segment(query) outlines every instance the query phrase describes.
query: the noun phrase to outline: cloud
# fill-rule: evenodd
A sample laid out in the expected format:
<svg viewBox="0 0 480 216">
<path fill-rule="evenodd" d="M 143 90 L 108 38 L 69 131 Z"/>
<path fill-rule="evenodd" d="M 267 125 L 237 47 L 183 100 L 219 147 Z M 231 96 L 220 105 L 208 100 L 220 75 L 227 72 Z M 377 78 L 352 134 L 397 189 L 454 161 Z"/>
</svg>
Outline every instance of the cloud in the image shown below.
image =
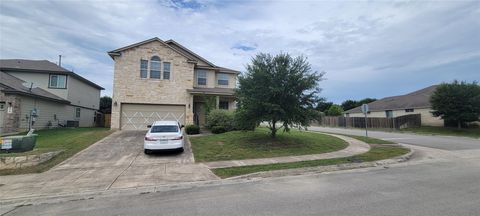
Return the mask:
<svg viewBox="0 0 480 216">
<path fill-rule="evenodd" d="M 63 62 L 66 67 L 105 87 L 104 94 L 111 95 L 113 76 L 113 62 L 106 53 L 111 50 L 154 37 L 173 39 L 216 64 L 242 71 L 256 52 L 276 53 L 287 52 L 293 55 L 305 55 L 316 71 L 327 71 L 326 80 L 322 82 L 323 96 L 336 102 L 367 97 L 381 97 L 409 91 L 442 81 L 457 79 L 472 80 L 479 71 L 467 66 L 480 61 L 480 42 L 478 38 L 480 26 L 480 6 L 478 1 L 444 2 L 396 1 L 392 2 L 378 1 L 362 1 L 343 3 L 335 1 L 224 1 L 202 0 L 78 1 L 3 1 L 0 5 L 0 58 L 20 58 L 45 59 L 55 62 L 61 53 L 64 57 Z"/>
</svg>

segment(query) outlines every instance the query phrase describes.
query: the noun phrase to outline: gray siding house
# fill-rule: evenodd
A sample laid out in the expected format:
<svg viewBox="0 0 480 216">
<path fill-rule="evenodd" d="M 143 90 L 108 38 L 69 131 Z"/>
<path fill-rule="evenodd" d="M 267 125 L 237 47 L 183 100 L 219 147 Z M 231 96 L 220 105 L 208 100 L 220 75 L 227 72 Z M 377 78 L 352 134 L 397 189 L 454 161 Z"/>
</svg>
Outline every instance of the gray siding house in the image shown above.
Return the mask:
<svg viewBox="0 0 480 216">
<path fill-rule="evenodd" d="M 75 73 L 46 60 L 33 60 L 9 59 L 0 61 L 0 134 L 5 134 L 26 131 L 31 127 L 37 129 L 64 126 L 69 126 L 90 127 L 95 126 L 96 114 L 99 107 L 99 100 L 102 87 L 82 77 Z M 31 120 L 35 120 L 33 124 L 30 126 Z"/>
</svg>

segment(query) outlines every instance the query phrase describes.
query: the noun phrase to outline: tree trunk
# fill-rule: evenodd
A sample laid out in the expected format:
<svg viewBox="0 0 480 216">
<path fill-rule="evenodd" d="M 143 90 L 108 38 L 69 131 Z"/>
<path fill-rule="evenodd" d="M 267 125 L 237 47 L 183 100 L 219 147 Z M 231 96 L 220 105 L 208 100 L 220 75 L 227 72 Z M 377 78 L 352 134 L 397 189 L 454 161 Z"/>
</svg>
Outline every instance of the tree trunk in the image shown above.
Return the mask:
<svg viewBox="0 0 480 216">
<path fill-rule="evenodd" d="M 457 125 L 458 129 L 461 129 L 461 121 L 457 121 Z"/>
<path fill-rule="evenodd" d="M 272 121 L 271 133 L 271 137 L 274 138 L 276 137 L 277 128 L 276 127 L 276 121 Z"/>
</svg>

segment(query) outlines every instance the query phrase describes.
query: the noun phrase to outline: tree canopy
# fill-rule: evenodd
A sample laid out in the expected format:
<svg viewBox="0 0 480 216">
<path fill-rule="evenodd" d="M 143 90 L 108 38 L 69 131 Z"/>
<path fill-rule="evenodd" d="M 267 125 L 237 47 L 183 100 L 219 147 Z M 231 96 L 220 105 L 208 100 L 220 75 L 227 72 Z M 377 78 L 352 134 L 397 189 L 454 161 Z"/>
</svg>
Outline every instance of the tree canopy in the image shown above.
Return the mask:
<svg viewBox="0 0 480 216">
<path fill-rule="evenodd" d="M 335 105 L 330 106 L 330 108 L 324 113 L 328 116 L 338 116 L 342 115 L 344 110 L 343 110 L 341 106 L 339 105 L 333 104 Z"/>
<path fill-rule="evenodd" d="M 308 126 L 311 120 L 315 118 L 318 113 L 314 109 L 314 107 L 320 99 L 318 96 L 320 89 L 318 85 L 321 80 L 324 73 L 320 73 L 313 71 L 306 58 L 301 56 L 293 58 L 288 54 L 281 54 L 274 56 L 268 54 L 260 53 L 253 58 L 251 63 L 246 66 L 246 73 L 239 77 L 239 87 L 236 92 L 238 104 L 238 111 L 244 118 L 239 120 L 256 124 L 263 122 L 268 122 L 268 126 L 271 132 L 271 136 L 275 138 L 277 130 L 282 128 L 286 131 L 295 126 Z M 281 127 L 276 125 L 281 123 Z"/>
<path fill-rule="evenodd" d="M 102 113 L 107 114 L 111 113 L 112 102 L 112 98 L 108 96 L 104 96 L 100 98 L 100 105 L 99 109 Z"/>
<path fill-rule="evenodd" d="M 354 100 L 347 100 L 342 103 L 341 106 L 345 112 L 346 111 L 362 105 L 363 104 L 367 104 L 377 100 L 374 98 L 366 98 L 358 101 Z"/>
<path fill-rule="evenodd" d="M 430 99 L 433 111 L 432 114 L 437 117 L 441 117 L 446 122 L 455 122 L 459 129 L 462 125 L 468 122 L 478 121 L 480 116 L 480 87 L 477 82 L 468 83 L 463 81 L 461 82 L 455 80 L 453 83 L 444 83 L 438 86 Z"/>
</svg>

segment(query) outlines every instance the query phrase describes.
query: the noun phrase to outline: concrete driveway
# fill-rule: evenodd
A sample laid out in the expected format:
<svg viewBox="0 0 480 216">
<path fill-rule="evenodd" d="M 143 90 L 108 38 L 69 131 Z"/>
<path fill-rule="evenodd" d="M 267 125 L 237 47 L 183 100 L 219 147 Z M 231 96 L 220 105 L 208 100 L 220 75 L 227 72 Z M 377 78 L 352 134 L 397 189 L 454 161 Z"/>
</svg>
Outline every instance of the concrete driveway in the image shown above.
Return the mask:
<svg viewBox="0 0 480 216">
<path fill-rule="evenodd" d="M 183 153 L 162 153 L 147 155 L 143 154 L 143 142 L 145 131 L 119 131 L 114 133 L 46 172 L 38 174 L 33 174 L 9 176 L 1 176 L 0 181 L 0 200 L 19 199 L 29 197 L 35 197 L 47 195 L 55 195 L 68 194 L 89 191 L 94 191 L 149 186 L 219 179 L 206 166 L 194 163 L 189 143 Z"/>
</svg>

